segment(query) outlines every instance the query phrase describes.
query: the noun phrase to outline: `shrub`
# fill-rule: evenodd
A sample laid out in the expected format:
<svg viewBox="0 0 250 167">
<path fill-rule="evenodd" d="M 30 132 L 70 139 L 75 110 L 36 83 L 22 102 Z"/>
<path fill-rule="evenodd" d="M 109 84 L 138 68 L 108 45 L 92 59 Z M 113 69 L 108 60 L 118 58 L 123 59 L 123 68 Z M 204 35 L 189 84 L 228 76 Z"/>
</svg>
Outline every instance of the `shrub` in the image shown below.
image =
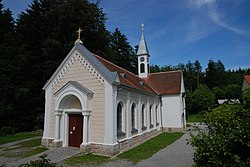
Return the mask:
<svg viewBox="0 0 250 167">
<path fill-rule="evenodd" d="M 192 96 L 192 102 L 191 100 L 192 106 L 192 112 L 198 112 L 202 110 L 210 110 L 215 104 L 215 98 L 214 94 L 210 91 L 208 87 L 204 85 L 199 85 L 198 89 L 195 90 Z"/>
<path fill-rule="evenodd" d="M 29 162 L 31 163 L 28 163 L 20 165 L 20 167 L 56 167 L 56 164 L 52 163 L 50 163 L 51 160 L 46 158 L 47 156 L 47 154 L 42 154 L 44 155 L 41 155 L 39 160 L 31 161 Z"/>
<path fill-rule="evenodd" d="M 246 88 L 248 89 L 244 89 L 246 90 L 244 91 L 242 96 L 243 100 L 243 103 L 244 107 L 250 109 L 250 88 Z"/>
<path fill-rule="evenodd" d="M 191 145 L 195 147 L 194 159 L 195 165 L 193 166 L 205 166 L 209 167 L 214 166 L 250 166 L 250 110 L 243 109 L 240 105 L 236 106 L 222 105 L 209 113 L 205 113 L 203 118 L 203 122 L 208 126 L 208 131 L 204 131 L 198 130 L 198 135 L 191 135 L 192 137 L 190 141 Z"/>
<path fill-rule="evenodd" d="M 40 114 L 37 115 L 35 123 L 36 125 L 35 126 L 35 130 L 39 130 L 45 128 L 43 127 L 44 125 L 44 115 L 40 113 Z"/>
<path fill-rule="evenodd" d="M 5 126 L 1 128 L 0 131 L 0 136 L 11 135 L 11 134 L 15 134 L 15 129 L 14 129 L 11 127 L 5 127 Z"/>
</svg>

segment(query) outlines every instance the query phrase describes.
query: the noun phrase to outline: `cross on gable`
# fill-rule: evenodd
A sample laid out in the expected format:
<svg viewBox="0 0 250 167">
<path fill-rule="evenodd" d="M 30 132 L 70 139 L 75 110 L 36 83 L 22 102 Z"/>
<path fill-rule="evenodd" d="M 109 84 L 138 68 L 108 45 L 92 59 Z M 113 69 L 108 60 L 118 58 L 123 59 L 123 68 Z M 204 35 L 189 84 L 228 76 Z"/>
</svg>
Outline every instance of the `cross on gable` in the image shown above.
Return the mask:
<svg viewBox="0 0 250 167">
<path fill-rule="evenodd" d="M 79 27 L 78 31 L 76 31 L 78 34 L 78 39 L 80 39 L 81 32 L 84 31 L 80 28 Z"/>
<path fill-rule="evenodd" d="M 80 28 L 76 31 L 78 35 L 77 41 L 76 39 L 75 44 L 79 43 L 82 44 L 82 42 L 80 38 L 81 38 L 81 32 L 84 31 Z"/>
</svg>

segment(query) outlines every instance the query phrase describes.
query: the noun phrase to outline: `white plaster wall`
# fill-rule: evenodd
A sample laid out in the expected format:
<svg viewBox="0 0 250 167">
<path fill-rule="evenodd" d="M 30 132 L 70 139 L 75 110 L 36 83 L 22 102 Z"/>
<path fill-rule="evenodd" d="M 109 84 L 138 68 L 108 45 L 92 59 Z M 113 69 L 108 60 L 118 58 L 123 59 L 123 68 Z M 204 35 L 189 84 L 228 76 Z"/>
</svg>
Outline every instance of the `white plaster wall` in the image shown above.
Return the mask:
<svg viewBox="0 0 250 167">
<path fill-rule="evenodd" d="M 45 139 L 49 139 L 51 138 L 50 133 L 50 124 L 51 108 L 51 98 L 52 100 L 51 86 L 49 86 L 46 91 L 45 94 L 45 112 L 44 123 L 44 127 L 43 138 Z"/>
<path fill-rule="evenodd" d="M 182 119 L 181 114 L 182 116 L 183 111 L 181 107 L 182 105 L 180 96 L 178 94 L 176 95 L 166 95 L 162 96 L 162 123 L 163 127 L 176 128 L 182 128 L 183 126 Z"/>
<path fill-rule="evenodd" d="M 159 128 L 161 124 L 160 103 L 159 98 L 157 95 L 152 95 L 135 91 L 128 88 L 123 87 L 117 91 L 117 104 L 120 100 L 123 104 L 123 109 L 125 125 L 123 125 L 125 130 L 124 131 L 126 134 L 126 139 L 128 139 L 135 135 L 150 131 L 156 128 L 159 129 Z M 136 105 L 136 127 L 138 131 L 139 132 L 133 135 L 131 133 L 131 107 L 133 103 Z M 142 131 L 141 128 L 141 118 L 142 120 L 141 113 L 142 105 L 146 106 L 145 107 L 144 121 L 147 128 L 146 131 Z M 149 119 L 149 106 L 152 105 L 152 120 L 153 128 L 150 128 Z M 158 112 L 159 110 L 158 116 L 158 120 L 159 126 L 156 127 L 155 112 L 155 108 L 156 104 L 158 107 Z"/>
<path fill-rule="evenodd" d="M 110 85 L 106 80 L 105 83 L 105 126 L 104 131 L 105 129 L 104 138 L 104 142 L 106 145 L 109 144 L 116 144 L 117 142 L 117 138 L 116 134 L 117 128 L 117 111 L 116 113 L 117 107 L 117 86 L 113 85 L 114 86 Z"/>
</svg>

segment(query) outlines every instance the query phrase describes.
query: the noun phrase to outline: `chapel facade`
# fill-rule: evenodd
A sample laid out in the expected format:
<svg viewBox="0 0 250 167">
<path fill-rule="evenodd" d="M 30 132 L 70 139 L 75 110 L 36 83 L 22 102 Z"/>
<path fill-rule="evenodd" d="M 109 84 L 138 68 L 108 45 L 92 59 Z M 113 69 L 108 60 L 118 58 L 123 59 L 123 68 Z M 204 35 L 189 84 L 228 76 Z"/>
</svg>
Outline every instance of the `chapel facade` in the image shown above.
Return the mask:
<svg viewBox="0 0 250 167">
<path fill-rule="evenodd" d="M 46 103 L 45 101 L 45 107 L 44 130 L 42 140 L 42 145 L 53 148 L 70 146 L 79 148 L 82 152 L 91 152 L 108 155 L 115 155 L 121 152 L 129 149 L 165 131 L 180 130 L 184 129 L 186 125 L 185 100 L 185 91 L 182 71 L 176 71 L 157 73 L 150 73 L 149 68 L 149 63 L 150 57 L 143 30 L 137 54 L 138 58 L 138 76 L 88 51 L 83 45 L 79 34 L 74 46 L 54 73 L 44 86 Z"/>
</svg>

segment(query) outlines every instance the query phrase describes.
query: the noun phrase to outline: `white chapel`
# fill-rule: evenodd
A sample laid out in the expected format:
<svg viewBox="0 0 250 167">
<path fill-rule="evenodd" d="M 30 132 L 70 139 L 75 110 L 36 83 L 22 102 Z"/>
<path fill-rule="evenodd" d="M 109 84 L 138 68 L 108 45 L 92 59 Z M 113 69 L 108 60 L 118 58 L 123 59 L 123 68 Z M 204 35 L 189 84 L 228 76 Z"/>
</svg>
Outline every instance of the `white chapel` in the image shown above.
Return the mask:
<svg viewBox="0 0 250 167">
<path fill-rule="evenodd" d="M 182 71 L 177 71 L 154 73 L 150 73 L 149 66 L 150 57 L 144 34 L 142 24 L 142 35 L 137 53 L 138 59 L 138 76 L 116 65 L 89 51 L 85 48 L 80 39 L 80 28 L 78 31 L 79 34 L 74 46 L 54 73 L 44 86 L 46 102 L 45 107 L 44 130 L 42 140 L 42 145 L 48 147 L 54 148 L 63 147 L 78 147 L 83 152 L 91 152 L 108 155 L 115 155 L 121 152 L 129 149 L 165 131 L 181 130 L 185 128 L 186 124 L 185 101 L 185 91 Z"/>
</svg>

